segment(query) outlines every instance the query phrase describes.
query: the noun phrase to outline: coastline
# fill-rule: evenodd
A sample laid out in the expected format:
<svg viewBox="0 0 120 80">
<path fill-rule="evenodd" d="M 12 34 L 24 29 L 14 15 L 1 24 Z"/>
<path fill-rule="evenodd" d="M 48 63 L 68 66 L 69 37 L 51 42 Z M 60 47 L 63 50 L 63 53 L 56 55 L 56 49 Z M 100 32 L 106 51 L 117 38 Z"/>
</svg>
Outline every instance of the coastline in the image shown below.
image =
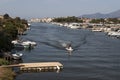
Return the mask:
<svg viewBox="0 0 120 80">
<path fill-rule="evenodd" d="M 12 68 L 4 68 L 0 66 L 0 80 L 14 80 L 14 78 L 16 75 L 14 71 L 13 72 Z M 0 59 L 0 65 L 9 65 L 10 64 L 9 61 L 5 60 L 1 58 Z"/>
</svg>

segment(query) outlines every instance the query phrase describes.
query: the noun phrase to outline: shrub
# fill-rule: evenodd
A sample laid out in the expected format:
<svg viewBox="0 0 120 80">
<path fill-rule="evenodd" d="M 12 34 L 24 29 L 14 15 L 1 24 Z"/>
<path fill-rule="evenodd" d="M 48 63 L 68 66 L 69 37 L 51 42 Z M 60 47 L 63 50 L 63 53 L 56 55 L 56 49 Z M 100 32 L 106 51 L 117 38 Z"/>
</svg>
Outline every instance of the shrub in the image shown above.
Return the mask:
<svg viewBox="0 0 120 80">
<path fill-rule="evenodd" d="M 8 65 L 9 63 L 7 60 L 1 59 L 0 60 L 0 65 Z"/>
</svg>

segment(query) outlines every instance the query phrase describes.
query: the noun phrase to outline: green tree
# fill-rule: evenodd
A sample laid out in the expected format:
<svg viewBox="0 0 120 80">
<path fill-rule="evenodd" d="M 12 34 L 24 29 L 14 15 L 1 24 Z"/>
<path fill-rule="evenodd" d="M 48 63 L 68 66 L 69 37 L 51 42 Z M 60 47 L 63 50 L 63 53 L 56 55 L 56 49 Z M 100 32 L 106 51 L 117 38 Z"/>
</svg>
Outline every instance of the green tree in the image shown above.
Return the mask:
<svg viewBox="0 0 120 80">
<path fill-rule="evenodd" d="M 81 19 L 77 17 L 73 16 L 71 17 L 62 17 L 53 19 L 53 22 L 63 22 L 61 23 L 68 22 L 66 23 L 75 22 L 81 22 L 82 23 L 83 22 L 82 19 Z"/>
<path fill-rule="evenodd" d="M 13 47 L 12 43 L 11 45 L 11 40 L 5 33 L 0 31 L 0 51 L 10 51 Z"/>
<path fill-rule="evenodd" d="M 9 19 L 10 18 L 8 14 L 7 13 L 3 15 L 4 19 Z"/>
<path fill-rule="evenodd" d="M 115 24 L 120 23 L 120 20 L 117 18 L 108 18 L 108 23 L 114 23 Z"/>
<path fill-rule="evenodd" d="M 18 32 L 17 28 L 14 24 L 10 22 L 6 22 L 5 24 L 4 31 L 7 35 L 8 36 L 12 39 L 16 39 L 18 34 Z"/>
<path fill-rule="evenodd" d="M 26 28 L 27 24 L 27 21 L 24 19 L 21 20 L 20 17 L 17 17 L 13 19 L 14 18 L 12 18 L 7 14 L 5 14 L 4 17 L 4 19 L 0 19 L 0 51 L 10 51 L 13 47 L 13 43 L 12 45 L 11 41 L 17 38 L 18 34 L 19 31 L 21 33 L 22 31 L 22 33 L 26 30 L 27 26 Z"/>
</svg>

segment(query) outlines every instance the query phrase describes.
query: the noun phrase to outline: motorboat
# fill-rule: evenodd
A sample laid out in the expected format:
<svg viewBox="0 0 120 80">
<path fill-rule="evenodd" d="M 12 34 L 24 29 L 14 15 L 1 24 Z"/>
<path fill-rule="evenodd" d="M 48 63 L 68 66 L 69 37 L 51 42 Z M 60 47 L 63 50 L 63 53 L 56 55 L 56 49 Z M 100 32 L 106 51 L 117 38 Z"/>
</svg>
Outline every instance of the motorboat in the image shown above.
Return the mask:
<svg viewBox="0 0 120 80">
<path fill-rule="evenodd" d="M 70 56 L 73 50 L 72 46 L 70 44 L 68 45 L 67 45 L 65 49 L 70 53 Z"/>
<path fill-rule="evenodd" d="M 37 45 L 36 42 L 30 41 L 26 41 L 22 42 L 22 45 L 25 46 L 31 45 L 32 46 L 36 46 Z"/>
<path fill-rule="evenodd" d="M 73 29 L 80 29 L 80 24 L 76 23 L 71 23 L 66 27 Z"/>
<path fill-rule="evenodd" d="M 29 48 L 33 47 L 37 45 L 36 42 L 30 41 L 21 41 L 15 40 L 10 43 L 13 43 L 15 47 L 20 47 Z"/>
<path fill-rule="evenodd" d="M 22 58 L 23 54 L 19 52 L 15 51 L 12 51 L 11 54 L 13 59 L 17 60 Z"/>
<path fill-rule="evenodd" d="M 21 42 L 18 40 L 14 40 L 10 43 L 17 44 Z"/>
<path fill-rule="evenodd" d="M 67 51 L 72 52 L 73 50 L 73 48 L 71 47 L 67 48 L 65 48 Z"/>
<path fill-rule="evenodd" d="M 31 26 L 30 22 L 29 24 L 28 22 L 28 26 Z"/>
</svg>

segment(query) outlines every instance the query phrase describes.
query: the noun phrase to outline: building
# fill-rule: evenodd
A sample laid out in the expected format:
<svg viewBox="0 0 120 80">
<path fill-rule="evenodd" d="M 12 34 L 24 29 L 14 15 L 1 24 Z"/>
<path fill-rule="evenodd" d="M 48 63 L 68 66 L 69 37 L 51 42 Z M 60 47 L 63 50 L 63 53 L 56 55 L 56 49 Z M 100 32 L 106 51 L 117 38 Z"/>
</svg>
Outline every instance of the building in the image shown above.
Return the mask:
<svg viewBox="0 0 120 80">
<path fill-rule="evenodd" d="M 4 18 L 3 15 L 0 15 L 0 19 L 3 19 Z"/>
</svg>

